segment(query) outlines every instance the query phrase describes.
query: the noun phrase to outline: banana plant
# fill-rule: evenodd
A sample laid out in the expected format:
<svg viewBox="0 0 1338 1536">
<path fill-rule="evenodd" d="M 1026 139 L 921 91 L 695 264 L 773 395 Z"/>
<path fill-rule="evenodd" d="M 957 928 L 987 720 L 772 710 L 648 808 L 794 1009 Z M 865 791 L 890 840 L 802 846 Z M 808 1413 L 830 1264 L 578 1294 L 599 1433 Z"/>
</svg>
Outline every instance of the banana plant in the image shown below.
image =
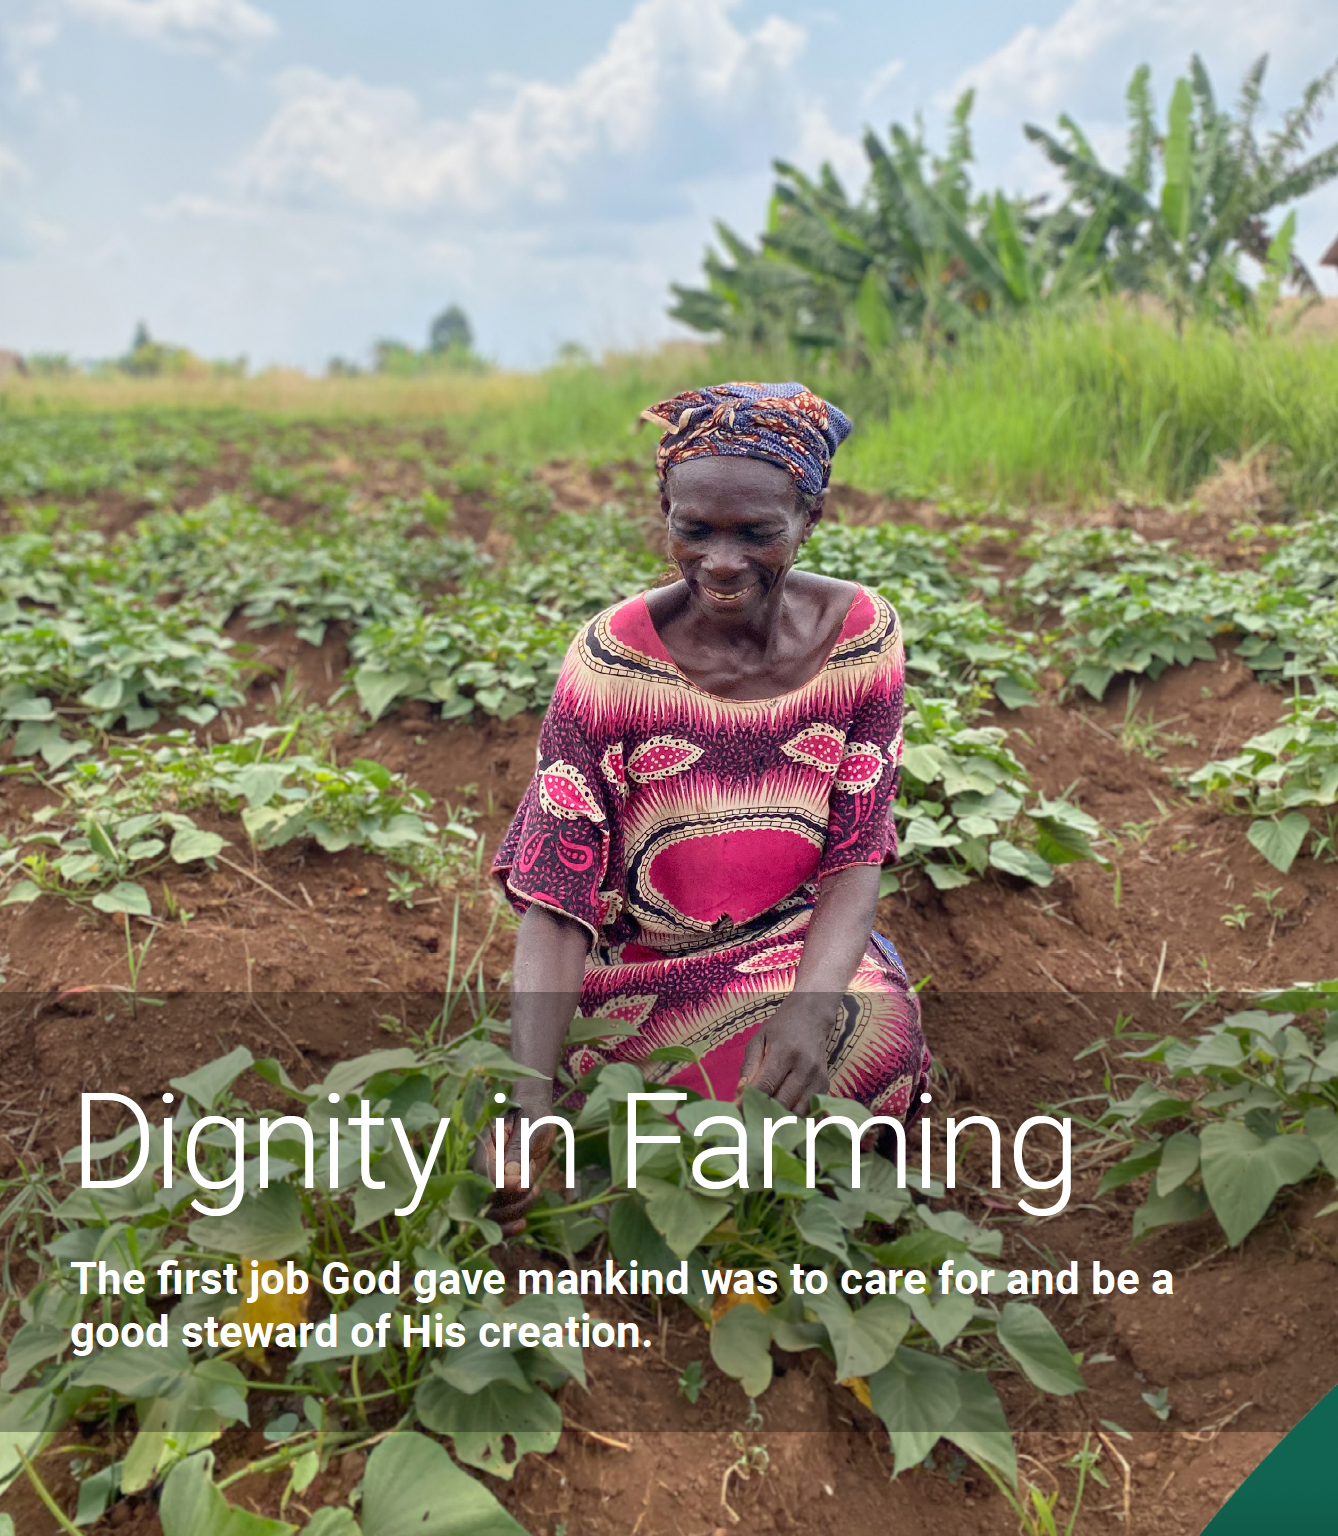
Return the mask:
<svg viewBox="0 0 1338 1536">
<path fill-rule="evenodd" d="M 1128 161 L 1122 174 L 1103 165 L 1072 119 L 1060 118 L 1060 137 L 1029 123 L 1024 132 L 1065 176 L 1075 208 L 1110 210 L 1112 275 L 1118 287 L 1159 293 L 1180 323 L 1193 312 L 1230 320 L 1250 314 L 1255 303 L 1238 266 L 1241 255 L 1250 256 L 1268 271 L 1283 252 L 1267 225 L 1268 213 L 1338 176 L 1338 143 L 1307 157 L 1303 152 L 1316 127 L 1319 109 L 1338 76 L 1338 64 L 1307 86 L 1300 104 L 1284 115 L 1282 127 L 1260 144 L 1255 130 L 1267 60 L 1260 58 L 1246 75 L 1236 114 L 1219 107 L 1206 69 L 1195 55 L 1187 78 L 1178 79 L 1171 94 L 1164 133 L 1157 130 L 1147 67 L 1137 70 L 1126 93 L 1129 116 Z M 1286 241 L 1289 277 L 1302 292 L 1316 292 L 1312 276 Z"/>
</svg>

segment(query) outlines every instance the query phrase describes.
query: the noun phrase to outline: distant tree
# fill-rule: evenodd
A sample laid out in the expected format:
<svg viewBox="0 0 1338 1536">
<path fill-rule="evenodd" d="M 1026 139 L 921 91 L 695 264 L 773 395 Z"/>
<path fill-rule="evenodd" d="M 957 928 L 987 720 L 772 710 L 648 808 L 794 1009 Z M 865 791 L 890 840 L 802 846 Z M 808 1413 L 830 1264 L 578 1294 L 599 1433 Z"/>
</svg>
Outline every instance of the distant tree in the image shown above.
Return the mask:
<svg viewBox="0 0 1338 1536">
<path fill-rule="evenodd" d="M 432 321 L 429 331 L 429 352 L 436 354 L 452 352 L 469 353 L 473 346 L 472 328 L 466 312 L 459 305 L 451 304 Z"/>
<path fill-rule="evenodd" d="M 128 352 L 114 363 L 115 368 L 129 375 L 141 377 L 155 377 L 165 374 L 199 371 L 206 367 L 188 349 L 153 339 L 146 324 L 141 320 L 136 326 Z"/>
<path fill-rule="evenodd" d="M 421 368 L 421 355 L 405 343 L 392 338 L 377 340 L 373 346 L 373 368 L 376 373 L 403 376 L 416 374 Z"/>
</svg>

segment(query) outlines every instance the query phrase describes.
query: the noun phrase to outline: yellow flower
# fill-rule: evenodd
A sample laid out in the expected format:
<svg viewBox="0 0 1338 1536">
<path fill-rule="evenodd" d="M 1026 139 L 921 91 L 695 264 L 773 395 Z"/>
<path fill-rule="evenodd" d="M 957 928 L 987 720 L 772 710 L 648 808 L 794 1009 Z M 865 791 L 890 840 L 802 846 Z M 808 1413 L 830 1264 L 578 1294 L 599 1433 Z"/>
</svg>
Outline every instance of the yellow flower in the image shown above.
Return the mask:
<svg viewBox="0 0 1338 1536">
<path fill-rule="evenodd" d="M 872 1410 L 872 1404 L 867 1379 L 861 1376 L 857 1376 L 844 1379 L 839 1382 L 840 1385 L 850 1390 L 857 1399 L 864 1407 Z"/>
</svg>

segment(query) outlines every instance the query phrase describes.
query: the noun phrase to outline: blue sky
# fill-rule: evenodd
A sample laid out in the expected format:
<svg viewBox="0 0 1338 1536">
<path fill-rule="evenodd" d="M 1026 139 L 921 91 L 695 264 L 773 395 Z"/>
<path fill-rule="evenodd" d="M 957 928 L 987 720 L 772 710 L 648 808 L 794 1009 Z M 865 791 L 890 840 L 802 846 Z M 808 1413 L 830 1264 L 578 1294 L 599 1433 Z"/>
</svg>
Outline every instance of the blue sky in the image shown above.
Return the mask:
<svg viewBox="0 0 1338 1536">
<path fill-rule="evenodd" d="M 1123 87 L 1136 64 L 1150 62 L 1160 103 L 1196 49 L 1227 97 L 1254 56 L 1269 52 L 1268 99 L 1283 108 L 1338 51 L 1336 0 L 940 0 L 935 6 L 868 0 L 826 6 L 790 0 L 591 0 L 575 5 L 505 0 L 486 6 L 402 0 L 0 0 L 0 345 L 93 357 L 122 351 L 137 320 L 206 354 L 320 368 L 333 353 L 358 357 L 381 335 L 421 343 L 429 318 L 449 301 L 466 305 L 483 351 L 507 364 L 539 365 L 566 339 L 598 349 L 649 343 L 673 331 L 664 314 L 668 282 L 694 279 L 715 217 L 751 236 L 761 222 L 773 156 L 833 164 L 858 186 L 861 129 L 923 114 L 933 139 L 955 94 L 974 84 L 978 184 L 1039 192 L 1054 184 L 1044 160 L 1022 139 L 1021 124 L 1071 112 L 1110 159 L 1122 159 Z M 1301 251 L 1312 261 L 1338 233 L 1338 187 L 1301 205 Z M 1337 109 L 1330 111 L 1321 142 L 1338 138 Z"/>
</svg>

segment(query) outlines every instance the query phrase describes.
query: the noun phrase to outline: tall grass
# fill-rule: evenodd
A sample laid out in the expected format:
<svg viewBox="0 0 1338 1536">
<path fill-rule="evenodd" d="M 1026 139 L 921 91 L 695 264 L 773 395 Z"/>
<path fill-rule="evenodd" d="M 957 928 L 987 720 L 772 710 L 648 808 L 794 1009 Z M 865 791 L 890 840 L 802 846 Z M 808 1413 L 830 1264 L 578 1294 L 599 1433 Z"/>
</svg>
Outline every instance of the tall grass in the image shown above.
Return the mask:
<svg viewBox="0 0 1338 1536">
<path fill-rule="evenodd" d="M 688 345 L 536 374 L 507 373 L 317 379 L 277 371 L 250 379 L 13 380 L 0 389 L 0 431 L 7 410 L 94 410 L 243 407 L 277 415 L 325 420 L 375 418 L 444 424 L 465 454 L 504 454 L 511 462 L 536 463 L 556 457 L 649 463 L 655 436 L 635 429 L 642 408 L 681 389 L 723 378 L 802 378 L 850 411 L 857 429 L 837 460 L 836 477 L 870 491 L 932 494 L 943 489 L 1025 505 L 1080 503 L 1124 492 L 1159 501 L 1181 501 L 1224 460 L 1267 452 L 1278 484 L 1296 507 L 1338 504 L 1338 343 L 1324 334 L 1229 333 L 1212 326 L 1190 327 L 1180 336 L 1157 315 L 1116 306 L 982 327 L 951 348 L 904 344 L 871 373 L 808 357 L 743 355 Z"/>
<path fill-rule="evenodd" d="M 1338 501 L 1338 346 L 1328 339 L 1248 332 L 1235 334 L 1204 324 L 1179 334 L 1157 317 L 1121 307 L 1069 316 L 1043 316 L 1015 325 L 982 327 L 949 353 L 906 346 L 886 374 L 891 405 L 872 421 L 866 416 L 844 456 L 843 476 L 868 489 L 951 487 L 960 492 L 996 495 L 1016 504 L 1080 501 L 1125 491 L 1160 500 L 1181 501 L 1223 461 L 1266 451 L 1286 496 L 1300 507 Z"/>
</svg>

